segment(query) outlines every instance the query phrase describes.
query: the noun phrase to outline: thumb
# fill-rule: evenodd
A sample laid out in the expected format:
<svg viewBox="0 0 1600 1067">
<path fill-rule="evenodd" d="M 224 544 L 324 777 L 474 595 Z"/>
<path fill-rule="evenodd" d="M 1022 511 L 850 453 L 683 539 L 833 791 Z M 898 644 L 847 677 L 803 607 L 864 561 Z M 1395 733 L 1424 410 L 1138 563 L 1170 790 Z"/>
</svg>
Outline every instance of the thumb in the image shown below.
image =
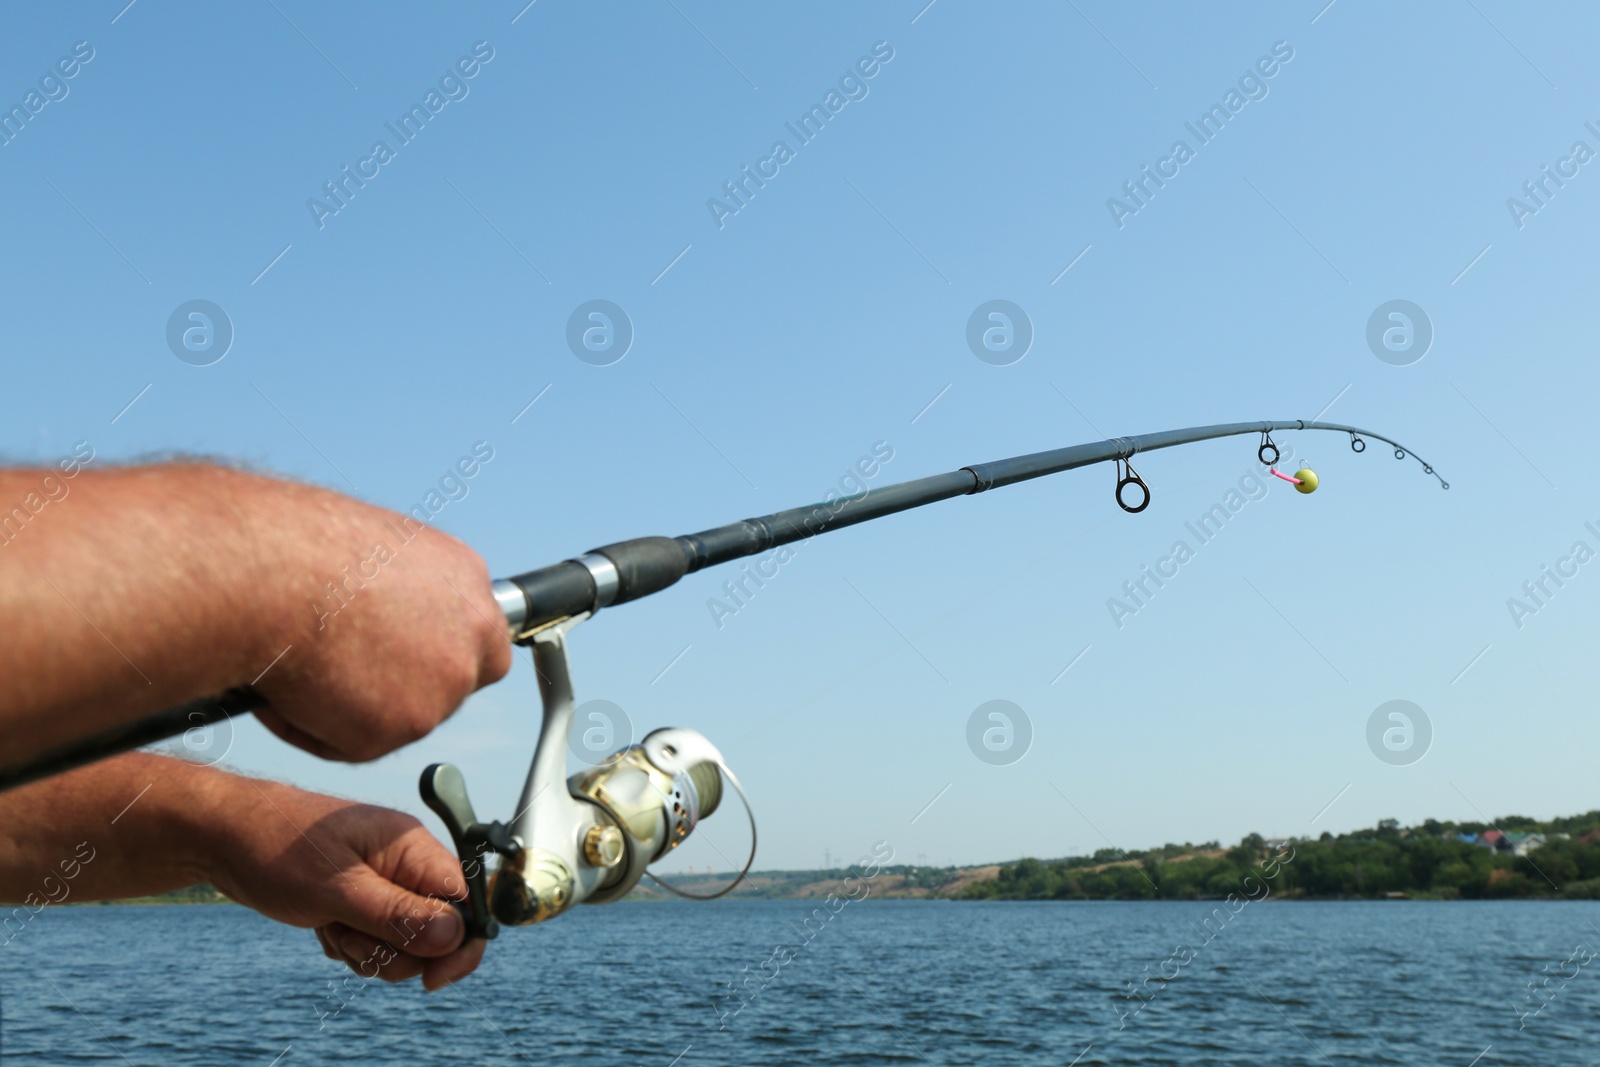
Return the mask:
<svg viewBox="0 0 1600 1067">
<path fill-rule="evenodd" d="M 387 943 L 403 953 L 421 957 L 436 957 L 448 954 L 461 945 L 465 927 L 458 912 L 447 900 L 437 896 L 424 896 L 391 881 L 370 868 L 350 872 L 349 887 L 335 920 Z"/>
</svg>

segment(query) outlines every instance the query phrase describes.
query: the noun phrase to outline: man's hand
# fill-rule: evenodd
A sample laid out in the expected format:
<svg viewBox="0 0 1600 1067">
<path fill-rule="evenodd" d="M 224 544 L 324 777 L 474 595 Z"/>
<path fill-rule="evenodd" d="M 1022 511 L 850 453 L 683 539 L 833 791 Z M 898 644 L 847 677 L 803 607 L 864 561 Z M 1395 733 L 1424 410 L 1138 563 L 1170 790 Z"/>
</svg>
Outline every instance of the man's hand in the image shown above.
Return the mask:
<svg viewBox="0 0 1600 1067">
<path fill-rule="evenodd" d="M 372 759 L 423 736 L 456 709 L 469 693 L 504 676 L 512 660 L 508 634 L 484 563 L 470 548 L 414 519 L 321 489 L 202 464 L 79 471 L 70 481 L 36 471 L 0 471 L 0 500 L 37 498 L 42 479 L 54 479 L 51 501 L 17 536 L 0 539 L 0 613 L 7 639 L 0 643 L 0 723 L 8 763 L 163 708 L 253 681 L 271 705 L 257 716 L 279 736 L 326 759 Z"/>
<path fill-rule="evenodd" d="M 397 981 L 419 976 L 433 990 L 474 970 L 483 956 L 483 940 L 462 944 L 462 922 L 448 899 L 464 896 L 462 870 L 455 856 L 411 817 L 392 810 L 329 797 L 145 753 L 134 752 L 0 795 L 0 901 L 60 903 L 155 894 L 208 881 L 231 898 L 283 923 L 315 930 L 325 952 L 365 977 Z"/>
<path fill-rule="evenodd" d="M 423 737 L 477 689 L 505 676 L 512 659 L 505 617 L 492 597 L 490 577 L 482 559 L 466 545 L 411 518 L 324 491 L 269 482 L 272 490 L 253 502 L 268 555 L 281 556 L 282 586 L 291 588 L 282 632 L 287 653 L 256 685 L 271 705 L 256 716 L 283 739 L 329 760 L 369 760 Z M 283 511 L 279 491 L 293 498 L 293 511 Z"/>
<path fill-rule="evenodd" d="M 459 861 L 414 818 L 388 809 L 339 800 L 283 785 L 231 778 L 213 793 L 225 813 L 209 830 L 217 843 L 211 883 L 229 897 L 289 926 L 314 927 L 325 953 L 365 977 L 397 982 L 421 975 L 425 988 L 435 990 L 472 972 L 480 963 L 486 943 L 478 939 L 462 945 L 463 923 L 448 899 L 464 897 L 464 883 Z"/>
</svg>

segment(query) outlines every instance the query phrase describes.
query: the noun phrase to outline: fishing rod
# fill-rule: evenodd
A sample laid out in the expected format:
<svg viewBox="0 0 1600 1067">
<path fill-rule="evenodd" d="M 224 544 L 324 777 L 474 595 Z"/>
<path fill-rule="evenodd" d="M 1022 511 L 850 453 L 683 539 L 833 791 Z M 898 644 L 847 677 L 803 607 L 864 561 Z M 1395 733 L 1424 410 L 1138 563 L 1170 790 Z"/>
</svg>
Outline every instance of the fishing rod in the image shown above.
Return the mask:
<svg viewBox="0 0 1600 1067">
<path fill-rule="evenodd" d="M 1275 470 L 1281 453 L 1271 436 L 1274 431 L 1313 430 L 1348 433 L 1352 451 L 1364 452 L 1368 437 L 1391 446 L 1398 461 L 1411 456 L 1447 490 L 1450 484 L 1416 453 L 1382 435 L 1344 424 L 1300 420 L 1220 424 L 1121 437 L 978 464 L 675 537 L 650 536 L 610 544 L 565 561 L 492 583 L 494 597 L 504 614 L 510 639 L 533 650 L 544 720 L 518 811 L 509 824 L 478 821 L 459 770 L 448 764 L 431 764 L 421 776 L 421 798 L 445 822 L 463 865 L 466 884 L 460 901 L 468 937 L 494 938 L 500 922 L 521 925 L 548 920 L 580 902 L 600 903 L 622 898 L 645 876 L 675 894 L 708 900 L 731 891 L 748 872 L 755 850 L 755 820 L 742 787 L 717 748 L 695 730 L 660 729 L 566 781 L 566 788 L 548 788 L 565 777 L 565 755 L 575 710 L 565 640 L 573 628 L 598 612 L 666 589 L 690 573 L 825 533 L 934 503 L 1113 460 L 1118 465 L 1114 500 L 1127 513 L 1142 513 L 1151 503 L 1151 491 L 1130 462 L 1135 454 L 1225 437 L 1260 434 L 1256 459 L 1303 494 L 1317 489 L 1317 475 L 1307 468 L 1290 475 Z M 264 707 L 266 700 L 246 685 L 101 732 L 0 772 L 0 792 Z M 724 778 L 741 797 L 752 829 L 751 853 L 735 880 L 715 893 L 695 896 L 655 877 L 647 867 L 683 842 L 721 803 Z M 491 883 L 485 863 L 490 854 L 500 857 Z"/>
</svg>

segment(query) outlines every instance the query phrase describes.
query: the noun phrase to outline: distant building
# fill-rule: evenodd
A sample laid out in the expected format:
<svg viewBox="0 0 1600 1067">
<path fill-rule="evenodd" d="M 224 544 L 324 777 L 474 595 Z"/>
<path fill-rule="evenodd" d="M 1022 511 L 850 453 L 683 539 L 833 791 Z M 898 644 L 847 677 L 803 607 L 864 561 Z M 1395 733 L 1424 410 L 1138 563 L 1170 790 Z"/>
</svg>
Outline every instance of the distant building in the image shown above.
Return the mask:
<svg viewBox="0 0 1600 1067">
<path fill-rule="evenodd" d="M 1474 843 L 1495 853 L 1524 856 L 1546 844 L 1546 837 L 1543 833 L 1520 831 L 1504 832 L 1497 830 L 1489 830 L 1477 835 Z"/>
<path fill-rule="evenodd" d="M 1537 832 L 1511 832 L 1504 835 L 1505 849 L 1518 856 L 1525 856 L 1529 853 L 1543 846 L 1546 842 L 1545 836 Z"/>
</svg>

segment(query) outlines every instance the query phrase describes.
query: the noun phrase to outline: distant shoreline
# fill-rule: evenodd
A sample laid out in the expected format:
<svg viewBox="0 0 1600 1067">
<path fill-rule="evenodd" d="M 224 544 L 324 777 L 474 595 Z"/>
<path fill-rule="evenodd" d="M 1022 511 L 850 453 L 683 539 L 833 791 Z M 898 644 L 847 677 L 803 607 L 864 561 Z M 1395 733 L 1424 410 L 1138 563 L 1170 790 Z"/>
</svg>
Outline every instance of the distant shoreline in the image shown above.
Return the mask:
<svg viewBox="0 0 1600 1067">
<path fill-rule="evenodd" d="M 1228 897 L 1146 898 L 1107 897 L 1103 898 L 992 897 L 910 892 L 900 889 L 890 889 L 855 898 L 857 902 L 882 901 L 903 901 L 936 903 L 959 902 L 991 904 L 1140 904 L 1163 903 L 1225 905 Z M 1550 893 L 1503 897 L 1470 898 L 1420 894 L 1405 894 L 1394 896 L 1314 896 L 1290 893 L 1271 894 L 1254 901 L 1260 903 L 1429 903 L 1449 904 L 1482 901 L 1499 902 L 1522 900 L 1584 902 L 1586 898 L 1574 898 Z M 203 896 L 192 887 L 169 895 L 93 901 L 67 901 L 57 907 L 145 906 L 195 906 L 240 905 L 219 893 Z M 824 892 L 782 892 L 768 888 L 744 892 L 736 889 L 726 900 L 767 900 L 823 903 L 829 894 Z M 669 904 L 682 903 L 678 898 L 659 892 L 637 890 L 618 902 L 636 905 Z M 715 887 L 716 882 L 705 878 L 703 888 Z M 765 872 L 769 874 L 808 874 L 812 872 Z M 805 887 L 809 890 L 817 883 L 811 882 Z"/>
<path fill-rule="evenodd" d="M 858 867 L 751 872 L 728 898 L 832 901 L 838 898 L 1087 902 L 1189 902 L 1233 905 L 1240 901 L 1313 901 L 1600 900 L 1600 810 L 1541 822 L 1509 815 L 1488 824 L 1427 821 L 1416 827 L 1403 827 L 1385 818 L 1375 828 L 1334 836 L 1268 839 L 1253 833 L 1226 850 L 1218 842 L 1170 844 L 1146 850 L 1103 849 L 1092 855 L 967 866 L 873 865 L 869 875 Z M 71 904 L 213 904 L 230 902 L 210 885 L 198 885 L 155 896 Z M 672 875 L 679 888 L 701 894 L 726 888 L 728 875 L 691 872 Z M 640 885 L 625 898 L 636 904 L 672 899 L 664 891 Z"/>
<path fill-rule="evenodd" d="M 962 903 L 992 905 L 1206 904 L 1219 905 L 1226 903 L 1226 898 L 1183 899 L 1169 898 L 1135 900 L 1118 898 L 1096 899 L 1022 899 L 970 898 L 898 895 L 870 895 L 857 899 L 858 904 L 869 902 Z M 1457 898 L 1410 896 L 1401 898 L 1345 897 L 1269 896 L 1254 903 L 1351 903 L 1393 904 L 1416 903 L 1455 905 L 1484 903 L 1547 902 L 1580 904 L 1594 901 L 1546 894 L 1499 898 Z M 197 906 L 206 907 L 223 906 L 246 907 L 226 898 L 216 900 L 168 899 L 159 896 L 93 901 L 70 901 L 50 907 L 88 908 L 114 906 L 145 906 L 164 907 Z M 803 896 L 741 895 L 736 892 L 724 899 L 732 900 L 786 902 L 822 901 L 826 898 Z M 639 906 L 665 904 L 676 905 L 684 902 L 668 896 L 630 896 L 616 902 Z M 23 907 L 19 904 L 0 904 L 0 907 Z"/>
</svg>

